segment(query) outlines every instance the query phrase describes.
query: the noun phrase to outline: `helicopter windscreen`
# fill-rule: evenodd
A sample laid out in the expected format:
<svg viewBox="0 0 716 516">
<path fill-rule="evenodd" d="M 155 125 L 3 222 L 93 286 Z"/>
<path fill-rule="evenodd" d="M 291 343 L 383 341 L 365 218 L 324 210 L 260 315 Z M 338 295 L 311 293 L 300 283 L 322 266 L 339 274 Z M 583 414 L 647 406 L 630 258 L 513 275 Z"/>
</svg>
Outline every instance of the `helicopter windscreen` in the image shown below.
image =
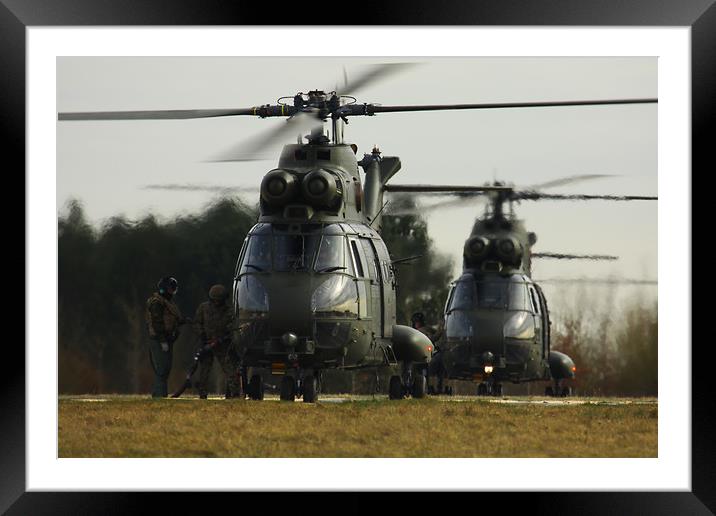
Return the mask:
<svg viewBox="0 0 716 516">
<path fill-rule="evenodd" d="M 476 279 L 472 274 L 465 274 L 455 283 L 449 296 L 446 308 L 446 331 L 449 338 L 466 338 L 474 335 L 474 323 L 472 313 L 476 310 L 484 310 L 530 311 L 527 284 L 522 276 L 517 275 Z"/>
<path fill-rule="evenodd" d="M 311 311 L 318 316 L 323 317 L 341 317 L 350 316 L 357 317 L 359 312 L 358 297 L 358 292 L 355 280 L 346 275 L 332 275 L 325 281 L 318 286 L 313 294 L 311 301 Z"/>
<path fill-rule="evenodd" d="M 307 270 L 311 268 L 320 242 L 320 235 L 288 234 L 274 234 L 274 247 L 275 251 L 273 269 L 275 271 L 284 271 Z"/>
<path fill-rule="evenodd" d="M 312 270 L 319 273 L 341 272 L 351 274 L 350 260 L 346 260 L 346 240 L 343 235 L 325 234 L 272 234 L 253 234 L 249 237 L 243 260 L 240 267 L 240 274 L 251 272 L 263 272 L 274 271 L 279 272 Z"/>
</svg>

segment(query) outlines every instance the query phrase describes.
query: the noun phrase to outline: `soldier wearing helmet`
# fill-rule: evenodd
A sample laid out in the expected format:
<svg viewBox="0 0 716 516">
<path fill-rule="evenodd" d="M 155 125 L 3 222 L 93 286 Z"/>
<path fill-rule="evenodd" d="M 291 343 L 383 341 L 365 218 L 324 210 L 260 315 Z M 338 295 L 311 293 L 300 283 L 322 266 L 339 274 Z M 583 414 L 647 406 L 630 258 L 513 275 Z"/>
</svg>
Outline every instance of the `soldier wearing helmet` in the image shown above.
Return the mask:
<svg viewBox="0 0 716 516">
<path fill-rule="evenodd" d="M 441 332 L 440 330 L 426 324 L 425 315 L 421 312 L 417 312 L 411 315 L 411 326 L 427 336 L 434 344 L 439 339 Z"/>
<path fill-rule="evenodd" d="M 202 347 L 206 349 L 199 361 L 199 380 L 198 389 L 201 398 L 205 399 L 208 393 L 207 391 L 209 375 L 216 357 L 225 375 L 227 384 L 226 397 L 234 397 L 240 395 L 241 387 L 238 377 L 239 371 L 237 356 L 232 343 L 232 332 L 234 328 L 234 318 L 233 309 L 227 301 L 228 293 L 226 288 L 222 285 L 213 285 L 209 291 L 209 300 L 199 305 L 194 321 L 195 331 L 200 338 Z"/>
<path fill-rule="evenodd" d="M 186 322 L 172 298 L 178 293 L 178 283 L 175 278 L 166 276 L 160 279 L 157 285 L 157 291 L 150 296 L 146 304 L 145 317 L 150 337 L 150 359 L 155 375 L 152 391 L 152 397 L 167 397 L 167 382 L 172 366 L 173 344 L 179 336 L 179 326 Z"/>
</svg>

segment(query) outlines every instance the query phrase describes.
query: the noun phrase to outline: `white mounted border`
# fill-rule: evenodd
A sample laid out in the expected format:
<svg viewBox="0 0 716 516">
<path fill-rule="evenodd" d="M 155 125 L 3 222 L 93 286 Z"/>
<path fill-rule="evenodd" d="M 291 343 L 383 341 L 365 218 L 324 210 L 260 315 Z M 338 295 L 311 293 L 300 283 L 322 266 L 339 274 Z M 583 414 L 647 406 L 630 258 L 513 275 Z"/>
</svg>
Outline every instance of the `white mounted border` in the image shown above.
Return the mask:
<svg viewBox="0 0 716 516">
<path fill-rule="evenodd" d="M 348 28 L 51 28 L 31 27 L 27 28 L 27 195 L 27 456 L 27 490 L 300 490 L 304 489 L 347 490 L 691 490 L 691 377 L 690 188 L 691 166 L 690 28 L 516 28 L 488 27 L 414 28 L 410 27 Z M 662 293 L 659 306 L 659 443 L 657 459 L 57 459 L 57 297 L 47 287 L 56 284 L 57 250 L 56 172 L 56 57 L 63 56 L 304 56 L 307 49 L 322 49 L 313 55 L 342 56 L 658 56 L 659 184 L 659 286 Z M 191 471 L 192 475 L 176 475 L 177 471 Z M 427 474 L 433 467 L 440 475 Z"/>
</svg>

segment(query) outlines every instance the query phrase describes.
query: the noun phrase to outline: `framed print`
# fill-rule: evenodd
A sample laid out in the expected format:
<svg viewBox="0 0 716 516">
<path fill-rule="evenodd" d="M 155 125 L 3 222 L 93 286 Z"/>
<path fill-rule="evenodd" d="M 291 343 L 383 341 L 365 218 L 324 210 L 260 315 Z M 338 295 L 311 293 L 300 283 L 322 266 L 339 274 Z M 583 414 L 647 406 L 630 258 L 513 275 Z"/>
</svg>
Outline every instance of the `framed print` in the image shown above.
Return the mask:
<svg viewBox="0 0 716 516">
<path fill-rule="evenodd" d="M 530 8 L 498 2 L 392 5 L 291 15 L 292 26 L 263 22 L 257 7 L 180 1 L 168 12 L 159 3 L 2 1 L 3 104 L 6 151 L 25 172 L 25 350 L 10 345 L 1 440 L 3 475 L 0 504 L 10 514 L 128 512 L 143 505 L 143 494 L 116 491 L 222 491 L 286 491 L 304 501 L 304 491 L 334 491 L 331 502 L 367 507 L 374 491 L 461 492 L 466 502 L 497 509 L 505 503 L 498 491 L 515 491 L 539 510 L 708 514 L 716 508 L 712 405 L 705 348 L 691 345 L 691 166 L 705 168 L 706 130 L 713 101 L 715 7 L 708 1 L 629 4 L 547 2 Z M 568 281 L 583 284 L 601 275 L 631 281 L 644 302 L 632 310 L 616 288 L 559 286 Z M 226 347 L 209 322 L 218 305 L 234 316 Z M 542 112 L 563 113 L 520 118 L 525 103 Z M 502 347 L 484 344 L 493 325 Z M 391 367 L 364 375 L 363 366 Z M 480 348 L 473 357 L 451 350 Z M 564 200 L 558 212 L 542 208 Z"/>
</svg>

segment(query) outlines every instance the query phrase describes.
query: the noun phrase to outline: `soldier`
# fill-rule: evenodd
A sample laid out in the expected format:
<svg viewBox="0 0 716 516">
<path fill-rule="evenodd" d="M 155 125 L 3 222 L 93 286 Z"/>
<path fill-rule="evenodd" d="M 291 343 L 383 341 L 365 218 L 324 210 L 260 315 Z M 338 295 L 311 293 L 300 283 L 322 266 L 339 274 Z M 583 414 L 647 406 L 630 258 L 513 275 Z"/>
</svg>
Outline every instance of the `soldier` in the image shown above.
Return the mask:
<svg viewBox="0 0 716 516">
<path fill-rule="evenodd" d="M 239 366 L 237 356 L 232 341 L 232 332 L 234 328 L 234 318 L 233 309 L 227 301 L 227 289 L 222 285 L 213 285 L 209 291 L 209 300 L 202 303 L 197 309 L 194 323 L 196 332 L 200 337 L 202 345 L 208 349 L 199 359 L 199 382 L 198 386 L 200 398 L 207 399 L 207 383 L 214 359 L 216 357 L 226 377 L 226 398 L 235 397 L 241 393 L 241 385 L 239 379 Z"/>
<path fill-rule="evenodd" d="M 178 291 L 178 281 L 172 277 L 164 277 L 158 282 L 157 289 L 147 300 L 145 315 L 150 337 L 150 359 L 155 375 L 152 391 L 152 398 L 167 397 L 167 381 L 172 367 L 173 345 L 179 334 L 179 326 L 187 321 L 182 316 L 178 307 L 172 298 Z"/>
<path fill-rule="evenodd" d="M 435 331 L 432 327 L 426 325 L 425 320 L 425 315 L 421 312 L 415 312 L 411 317 L 411 326 L 427 336 L 432 341 L 434 341 Z"/>
</svg>

